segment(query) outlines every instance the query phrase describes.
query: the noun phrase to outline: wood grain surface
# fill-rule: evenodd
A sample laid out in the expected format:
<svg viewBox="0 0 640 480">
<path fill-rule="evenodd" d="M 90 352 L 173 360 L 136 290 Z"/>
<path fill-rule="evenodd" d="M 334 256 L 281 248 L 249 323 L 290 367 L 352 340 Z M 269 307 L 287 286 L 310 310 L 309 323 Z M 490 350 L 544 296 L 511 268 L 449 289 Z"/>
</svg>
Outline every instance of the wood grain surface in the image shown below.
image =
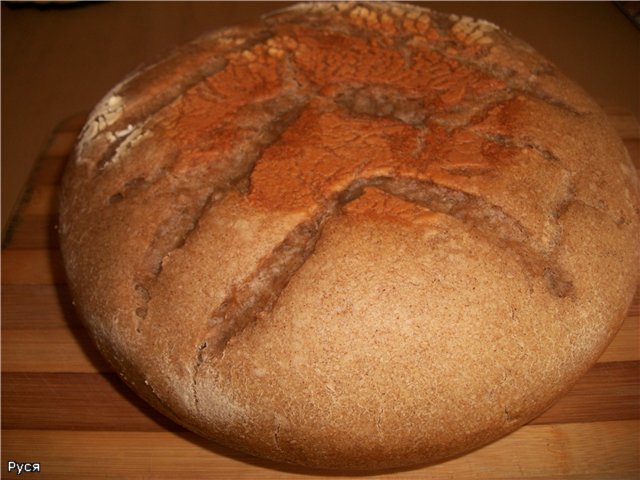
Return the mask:
<svg viewBox="0 0 640 480">
<path fill-rule="evenodd" d="M 202 440 L 154 411 L 127 388 L 97 352 L 73 309 L 58 249 L 56 225 L 57 197 L 60 177 L 85 115 L 76 115 L 60 124 L 31 176 L 23 201 L 2 245 L 2 478 L 13 478 L 16 472 L 7 472 L 8 461 L 40 463 L 40 473 L 22 473 L 28 478 L 202 478 L 309 478 L 324 477 L 327 473 L 280 465 L 246 456 Z M 412 470 L 377 474 L 372 478 L 489 479 L 640 479 L 640 299 L 637 294 L 622 328 L 597 364 L 563 397 L 538 418 L 511 435 L 467 455 L 443 463 Z M 633 116 L 618 108 L 605 107 L 636 165 L 640 168 L 640 128 Z M 334 472 L 333 477 L 348 476 L 342 472 Z"/>
</svg>

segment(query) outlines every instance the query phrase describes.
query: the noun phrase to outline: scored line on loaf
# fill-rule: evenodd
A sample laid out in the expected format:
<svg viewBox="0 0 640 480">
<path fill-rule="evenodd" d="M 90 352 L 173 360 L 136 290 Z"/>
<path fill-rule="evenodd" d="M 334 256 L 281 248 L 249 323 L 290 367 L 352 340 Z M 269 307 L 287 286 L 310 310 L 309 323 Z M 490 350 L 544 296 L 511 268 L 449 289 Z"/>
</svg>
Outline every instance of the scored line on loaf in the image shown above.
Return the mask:
<svg viewBox="0 0 640 480">
<path fill-rule="evenodd" d="M 265 122 L 256 123 L 249 128 L 254 132 L 246 141 L 236 146 L 232 151 L 213 166 L 214 171 L 218 174 L 213 181 L 210 172 L 204 172 L 199 182 L 194 185 L 193 177 L 189 177 L 190 182 L 180 186 L 176 191 L 176 201 L 180 205 L 178 214 L 170 217 L 158 226 L 154 240 L 147 250 L 141 269 L 138 273 L 135 288 L 140 295 L 141 304 L 136 311 L 137 316 L 142 319 L 146 317 L 147 309 L 151 291 L 162 269 L 162 262 L 170 253 L 184 245 L 190 235 L 196 228 L 201 217 L 217 202 L 224 198 L 226 194 L 233 190 L 240 191 L 246 190 L 248 180 L 255 165 L 264 150 L 274 143 L 300 113 L 306 104 L 306 98 L 302 96 L 283 96 L 251 107 L 255 110 L 262 110 L 269 119 Z M 248 112 L 249 116 L 255 112 Z"/>
<path fill-rule="evenodd" d="M 448 215 L 461 221 L 468 227 L 501 247 L 515 251 L 528 271 L 533 275 L 543 276 L 550 293 L 561 298 L 571 294 L 573 286 L 566 273 L 562 272 L 545 254 L 528 242 L 530 236 L 519 222 L 505 214 L 501 209 L 488 203 L 481 198 L 434 183 L 410 178 L 373 177 L 356 179 L 347 188 L 334 194 L 314 216 L 298 224 L 268 256 L 260 261 L 256 270 L 239 284 L 233 286 L 228 296 L 215 310 L 208 321 L 209 331 L 198 347 L 198 358 L 195 371 L 206 358 L 219 356 L 230 339 L 256 320 L 260 314 L 270 311 L 293 276 L 313 253 L 324 224 L 350 202 L 360 197 L 366 188 L 376 188 L 386 193 L 436 212 Z"/>
</svg>

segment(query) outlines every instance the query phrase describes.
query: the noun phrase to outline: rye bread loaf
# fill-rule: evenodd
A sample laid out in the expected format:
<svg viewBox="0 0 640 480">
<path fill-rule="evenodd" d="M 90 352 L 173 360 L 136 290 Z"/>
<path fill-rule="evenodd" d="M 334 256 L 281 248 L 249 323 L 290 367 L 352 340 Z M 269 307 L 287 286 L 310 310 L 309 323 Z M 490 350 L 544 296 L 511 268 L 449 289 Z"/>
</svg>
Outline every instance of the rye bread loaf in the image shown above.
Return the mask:
<svg viewBox="0 0 640 480">
<path fill-rule="evenodd" d="M 76 306 L 101 351 L 135 392 L 175 421 L 221 444 L 270 459 L 324 468 L 377 469 L 433 462 L 466 452 L 511 432 L 543 411 L 595 362 L 621 324 L 638 280 L 638 189 L 636 175 L 623 145 L 596 104 L 538 53 L 489 23 L 400 4 L 301 4 L 265 17 L 261 22 L 211 33 L 138 70 L 113 89 L 93 111 L 79 139 L 63 185 L 60 224 L 62 251 Z"/>
</svg>

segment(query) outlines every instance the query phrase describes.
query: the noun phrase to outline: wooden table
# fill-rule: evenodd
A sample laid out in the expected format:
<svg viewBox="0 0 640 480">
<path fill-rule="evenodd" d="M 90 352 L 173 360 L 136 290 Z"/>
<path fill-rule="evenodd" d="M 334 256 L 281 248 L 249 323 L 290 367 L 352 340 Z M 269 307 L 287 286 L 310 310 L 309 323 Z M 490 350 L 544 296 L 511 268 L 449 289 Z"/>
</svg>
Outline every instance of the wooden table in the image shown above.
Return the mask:
<svg viewBox="0 0 640 480">
<path fill-rule="evenodd" d="M 319 476 L 323 473 L 281 466 L 213 446 L 159 415 L 128 390 L 96 351 L 74 313 L 61 264 L 56 231 L 57 190 L 62 170 L 85 117 L 80 115 L 67 120 L 56 129 L 27 186 L 22 204 L 2 247 L 2 478 L 14 478 L 15 472 L 7 472 L 8 461 L 40 463 L 40 473 L 23 473 L 21 478 L 171 478 L 282 478 Z M 628 479 L 640 477 L 640 328 L 640 303 L 637 295 L 621 330 L 594 368 L 548 411 L 513 434 L 486 447 L 451 461 L 420 469 L 380 475 L 380 478 L 480 479 L 499 478 Z M 628 148 L 637 168 L 640 164 L 640 131 L 635 118 L 616 108 L 605 108 Z"/>
</svg>

